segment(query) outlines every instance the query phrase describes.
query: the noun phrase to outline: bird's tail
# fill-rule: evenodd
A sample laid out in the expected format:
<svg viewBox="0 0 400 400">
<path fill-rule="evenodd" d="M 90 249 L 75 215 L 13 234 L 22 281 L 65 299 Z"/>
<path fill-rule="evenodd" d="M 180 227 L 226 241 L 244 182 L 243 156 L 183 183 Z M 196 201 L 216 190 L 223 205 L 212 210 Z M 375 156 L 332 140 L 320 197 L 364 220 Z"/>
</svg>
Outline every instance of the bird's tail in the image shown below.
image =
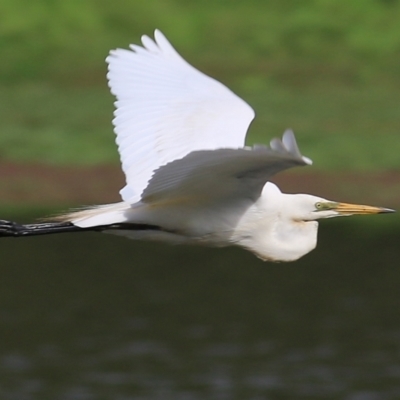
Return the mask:
<svg viewBox="0 0 400 400">
<path fill-rule="evenodd" d="M 130 204 L 123 202 L 87 207 L 71 211 L 47 218 L 49 222 L 71 223 L 75 226 L 82 228 L 86 228 L 113 224 L 127 222 L 126 212 L 131 209 Z"/>
</svg>

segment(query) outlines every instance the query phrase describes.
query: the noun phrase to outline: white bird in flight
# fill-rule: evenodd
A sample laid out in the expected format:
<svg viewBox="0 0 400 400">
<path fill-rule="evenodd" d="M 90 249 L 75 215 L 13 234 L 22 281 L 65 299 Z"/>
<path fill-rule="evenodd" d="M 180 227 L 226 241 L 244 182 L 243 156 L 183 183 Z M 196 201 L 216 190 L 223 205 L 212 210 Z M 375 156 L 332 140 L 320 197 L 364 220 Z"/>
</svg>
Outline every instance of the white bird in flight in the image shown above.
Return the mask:
<svg viewBox="0 0 400 400">
<path fill-rule="evenodd" d="M 74 231 L 102 231 L 139 239 L 218 246 L 238 245 L 267 261 L 294 261 L 314 249 L 317 242 L 318 219 L 344 215 L 386 213 L 394 210 L 377 207 L 341 203 L 306 194 L 284 194 L 269 179 L 275 174 L 291 167 L 312 164 L 311 160 L 301 155 L 292 130 L 285 131 L 281 140 L 274 138 L 269 145 L 244 146 L 246 132 L 254 116 L 253 109 L 224 85 L 195 69 L 182 58 L 160 31 L 156 30 L 153 38 L 142 36 L 142 46 L 131 45 L 129 50 L 119 49 L 111 51 L 107 59 L 109 85 L 117 100 L 114 121 L 116 140 L 127 185 L 120 191 L 122 202 L 90 207 L 58 216 L 42 223 L 22 224 L 0 220 L 0 236 L 20 237 Z"/>
</svg>

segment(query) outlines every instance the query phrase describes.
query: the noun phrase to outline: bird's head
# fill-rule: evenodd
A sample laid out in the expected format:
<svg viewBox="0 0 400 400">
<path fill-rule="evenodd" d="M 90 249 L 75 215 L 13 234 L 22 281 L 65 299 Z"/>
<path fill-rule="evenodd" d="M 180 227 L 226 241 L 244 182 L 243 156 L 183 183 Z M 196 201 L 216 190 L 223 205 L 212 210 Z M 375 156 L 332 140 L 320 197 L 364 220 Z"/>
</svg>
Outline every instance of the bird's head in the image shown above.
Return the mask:
<svg viewBox="0 0 400 400">
<path fill-rule="evenodd" d="M 311 195 L 299 194 L 297 195 L 291 195 L 295 197 L 291 211 L 292 218 L 299 221 L 309 221 L 340 216 L 363 215 L 385 213 L 391 213 L 395 211 L 387 208 L 347 203 L 332 201 Z"/>
</svg>

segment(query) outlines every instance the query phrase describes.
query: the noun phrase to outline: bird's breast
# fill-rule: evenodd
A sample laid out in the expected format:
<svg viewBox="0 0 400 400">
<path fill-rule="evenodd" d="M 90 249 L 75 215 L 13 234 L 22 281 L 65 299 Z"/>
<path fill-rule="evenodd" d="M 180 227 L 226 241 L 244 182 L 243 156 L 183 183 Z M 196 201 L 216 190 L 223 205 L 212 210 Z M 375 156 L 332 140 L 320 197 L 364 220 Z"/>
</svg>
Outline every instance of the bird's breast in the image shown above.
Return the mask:
<svg viewBox="0 0 400 400">
<path fill-rule="evenodd" d="M 256 256 L 265 261 L 284 262 L 295 261 L 315 248 L 317 241 L 317 231 L 318 223 L 314 221 L 304 222 L 283 221 L 277 218 L 272 219 L 266 219 L 254 225 L 252 229 L 248 225 L 246 230 L 241 231 L 236 240 L 237 244 L 253 252 Z"/>
</svg>

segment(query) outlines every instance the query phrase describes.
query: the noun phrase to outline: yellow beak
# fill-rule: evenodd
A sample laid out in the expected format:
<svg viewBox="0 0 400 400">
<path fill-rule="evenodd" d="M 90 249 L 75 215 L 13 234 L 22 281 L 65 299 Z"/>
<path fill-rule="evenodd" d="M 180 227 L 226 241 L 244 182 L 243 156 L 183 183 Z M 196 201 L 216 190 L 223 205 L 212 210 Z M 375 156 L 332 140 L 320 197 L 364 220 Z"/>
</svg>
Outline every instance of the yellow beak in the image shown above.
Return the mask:
<svg viewBox="0 0 400 400">
<path fill-rule="evenodd" d="M 370 206 L 345 203 L 336 203 L 336 205 L 331 208 L 341 214 L 345 215 L 362 214 L 362 215 L 384 213 L 392 213 L 396 211 L 391 209 L 386 208 Z"/>
</svg>

